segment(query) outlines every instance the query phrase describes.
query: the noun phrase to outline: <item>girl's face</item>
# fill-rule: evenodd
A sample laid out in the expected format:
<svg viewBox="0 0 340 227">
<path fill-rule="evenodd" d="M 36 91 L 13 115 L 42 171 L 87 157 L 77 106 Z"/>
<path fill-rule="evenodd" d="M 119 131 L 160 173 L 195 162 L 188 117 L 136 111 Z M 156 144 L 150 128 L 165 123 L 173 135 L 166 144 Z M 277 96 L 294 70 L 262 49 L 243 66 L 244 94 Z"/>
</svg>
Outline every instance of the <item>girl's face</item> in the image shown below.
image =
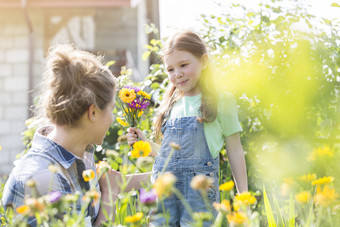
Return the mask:
<svg viewBox="0 0 340 227">
<path fill-rule="evenodd" d="M 198 58 L 189 52 L 185 51 L 175 50 L 173 52 L 165 56 L 164 59 L 165 66 L 168 73 L 170 82 L 177 88 L 184 93 L 184 96 L 194 96 L 199 94 L 200 90 L 198 84 L 201 74 L 202 70 L 205 66 L 203 59 Z"/>
</svg>

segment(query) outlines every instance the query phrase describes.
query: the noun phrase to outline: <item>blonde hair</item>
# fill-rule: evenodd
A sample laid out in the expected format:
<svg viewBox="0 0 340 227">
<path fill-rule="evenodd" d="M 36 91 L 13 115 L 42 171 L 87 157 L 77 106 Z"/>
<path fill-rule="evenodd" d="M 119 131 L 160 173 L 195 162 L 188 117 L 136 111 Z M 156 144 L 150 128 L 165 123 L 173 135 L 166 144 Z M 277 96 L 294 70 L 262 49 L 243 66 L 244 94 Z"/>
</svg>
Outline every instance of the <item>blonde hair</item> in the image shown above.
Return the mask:
<svg viewBox="0 0 340 227">
<path fill-rule="evenodd" d="M 188 52 L 192 54 L 200 60 L 207 52 L 207 48 L 203 40 L 195 32 L 188 30 L 184 30 L 177 33 L 170 38 L 163 48 L 161 57 L 164 62 L 164 57 L 172 53 L 176 50 L 184 51 Z M 199 80 L 199 85 L 202 95 L 202 100 L 200 108 L 201 114 L 200 121 L 205 122 L 211 122 L 215 120 L 217 115 L 217 93 L 215 89 L 213 89 L 213 84 L 211 78 L 211 68 L 209 63 L 208 66 L 203 70 Z M 155 137 L 158 142 L 161 135 L 161 128 L 166 115 L 168 115 L 174 103 L 178 100 L 183 96 L 182 92 L 173 85 L 169 84 L 164 94 L 163 99 L 158 109 L 159 109 L 158 114 L 155 119 Z"/>
<path fill-rule="evenodd" d="M 78 121 L 88 109 L 91 104 L 95 104 L 98 108 L 103 109 L 111 102 L 116 88 L 116 80 L 108 68 L 103 65 L 101 57 L 97 56 L 88 52 L 77 49 L 70 45 L 58 45 L 50 48 L 47 60 L 45 71 L 43 77 L 42 92 L 37 110 L 37 117 L 47 118 L 52 123 L 60 125 L 77 126 Z"/>
</svg>

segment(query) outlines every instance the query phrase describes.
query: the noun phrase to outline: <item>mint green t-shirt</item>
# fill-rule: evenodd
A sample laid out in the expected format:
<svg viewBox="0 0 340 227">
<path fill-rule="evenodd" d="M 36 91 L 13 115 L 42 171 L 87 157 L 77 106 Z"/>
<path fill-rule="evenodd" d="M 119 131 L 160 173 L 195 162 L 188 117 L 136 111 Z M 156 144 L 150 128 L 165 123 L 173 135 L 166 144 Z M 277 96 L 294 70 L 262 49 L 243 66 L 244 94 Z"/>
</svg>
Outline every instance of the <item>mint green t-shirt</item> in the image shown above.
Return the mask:
<svg viewBox="0 0 340 227">
<path fill-rule="evenodd" d="M 207 143 L 210 151 L 213 158 L 217 157 L 224 143 L 224 138 L 225 138 L 237 132 L 242 131 L 238 118 L 237 108 L 236 101 L 234 97 L 231 93 L 226 92 L 220 95 L 218 102 L 217 117 L 214 122 L 204 123 L 204 130 Z M 201 99 L 202 95 L 201 94 L 194 96 L 184 96 L 175 103 L 171 110 L 170 115 L 170 119 L 175 118 L 180 118 L 184 117 L 197 116 L 199 109 L 201 105 Z"/>
</svg>

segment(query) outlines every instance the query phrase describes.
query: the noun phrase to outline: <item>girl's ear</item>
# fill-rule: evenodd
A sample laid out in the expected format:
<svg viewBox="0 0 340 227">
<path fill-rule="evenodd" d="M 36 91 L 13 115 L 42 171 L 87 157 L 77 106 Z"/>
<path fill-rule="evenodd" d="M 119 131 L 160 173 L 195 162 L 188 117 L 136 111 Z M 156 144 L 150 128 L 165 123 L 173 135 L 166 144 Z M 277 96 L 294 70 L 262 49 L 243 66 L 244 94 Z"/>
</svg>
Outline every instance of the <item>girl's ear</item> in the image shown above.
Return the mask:
<svg viewBox="0 0 340 227">
<path fill-rule="evenodd" d="M 91 121 L 95 121 L 96 110 L 96 106 L 93 104 L 91 104 L 87 111 L 88 113 L 87 112 L 88 116 L 88 119 Z"/>
<path fill-rule="evenodd" d="M 201 59 L 202 65 L 202 69 L 205 69 L 208 65 L 208 60 L 209 62 L 208 56 L 209 55 L 205 54 L 201 56 L 203 57 Z"/>
</svg>

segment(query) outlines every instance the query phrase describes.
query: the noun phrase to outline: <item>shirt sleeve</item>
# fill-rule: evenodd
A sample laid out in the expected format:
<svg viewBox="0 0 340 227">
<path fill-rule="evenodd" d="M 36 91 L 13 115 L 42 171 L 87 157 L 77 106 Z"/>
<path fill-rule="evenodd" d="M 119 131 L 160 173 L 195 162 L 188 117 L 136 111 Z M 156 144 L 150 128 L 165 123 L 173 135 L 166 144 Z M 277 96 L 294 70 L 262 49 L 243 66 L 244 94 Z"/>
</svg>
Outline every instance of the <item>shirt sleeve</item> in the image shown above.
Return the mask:
<svg viewBox="0 0 340 227">
<path fill-rule="evenodd" d="M 218 103 L 218 109 L 217 118 L 220 124 L 222 129 L 222 133 L 224 137 L 227 137 L 235 133 L 239 132 L 243 131 L 242 130 L 238 117 L 238 112 L 236 100 L 232 94 L 228 92 L 224 92 L 220 97 Z"/>
</svg>

